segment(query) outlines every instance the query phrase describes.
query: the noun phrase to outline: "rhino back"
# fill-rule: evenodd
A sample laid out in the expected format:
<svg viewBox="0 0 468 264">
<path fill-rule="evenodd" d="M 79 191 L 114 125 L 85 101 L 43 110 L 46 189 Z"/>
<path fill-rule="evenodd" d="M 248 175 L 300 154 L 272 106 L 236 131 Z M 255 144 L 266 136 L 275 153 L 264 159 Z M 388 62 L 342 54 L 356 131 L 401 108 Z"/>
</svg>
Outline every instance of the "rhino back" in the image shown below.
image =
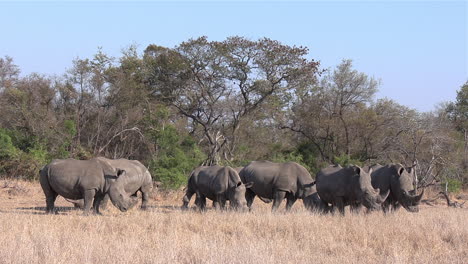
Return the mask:
<svg viewBox="0 0 468 264">
<path fill-rule="evenodd" d="M 194 175 L 193 183 L 196 187 L 196 191 L 204 195 L 210 199 L 214 200 L 216 196 L 217 195 L 227 192 L 229 180 L 228 177 L 228 173 L 227 168 L 216 165 L 212 166 L 206 167 L 200 169 L 198 173 Z"/>
<path fill-rule="evenodd" d="M 317 191 L 321 199 L 326 202 L 330 203 L 337 197 L 345 197 L 349 195 L 349 189 L 351 185 L 351 180 L 353 173 L 350 168 L 342 168 L 338 166 L 330 166 L 323 169 L 317 174 L 316 181 L 316 185 Z"/>
<path fill-rule="evenodd" d="M 122 169 L 126 171 L 125 175 L 118 178 L 117 181 L 121 182 L 124 187 L 126 192 L 132 194 L 139 190 L 143 186 L 152 186 L 152 181 L 151 176 L 149 172 L 143 164 L 136 160 L 120 159 L 113 160 L 104 158 L 98 158 L 107 163 L 115 169 Z"/>
<path fill-rule="evenodd" d="M 71 199 L 81 199 L 84 190 L 91 189 L 102 190 L 104 187 L 104 175 L 101 168 L 98 163 L 92 160 L 81 160 L 68 159 L 64 160 L 54 160 L 47 166 L 48 170 L 47 175 L 49 183 L 53 190 L 63 197 Z"/>
<path fill-rule="evenodd" d="M 280 190 L 296 194 L 298 190 L 298 182 L 302 183 L 303 182 L 311 183 L 313 178 L 306 180 L 308 172 L 304 172 L 299 164 L 291 162 L 285 163 L 275 163 L 267 161 L 253 161 L 241 171 L 241 178 L 245 184 L 247 182 L 252 182 L 254 183 L 251 189 L 256 195 L 265 198 L 272 199 L 274 190 Z"/>
</svg>

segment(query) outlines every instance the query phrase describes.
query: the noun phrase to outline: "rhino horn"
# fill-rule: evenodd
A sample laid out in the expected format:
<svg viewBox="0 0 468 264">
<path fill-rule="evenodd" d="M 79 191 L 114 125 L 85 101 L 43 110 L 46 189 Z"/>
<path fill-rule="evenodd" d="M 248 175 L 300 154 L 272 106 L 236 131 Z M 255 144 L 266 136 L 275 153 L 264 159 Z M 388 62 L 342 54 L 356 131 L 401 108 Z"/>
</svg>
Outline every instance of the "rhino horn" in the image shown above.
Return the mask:
<svg viewBox="0 0 468 264">
<path fill-rule="evenodd" d="M 416 190 L 411 190 L 413 191 L 403 191 L 403 198 L 408 202 L 411 204 L 418 204 L 422 197 L 424 193 L 424 189 L 419 195 L 416 195 Z"/>
<path fill-rule="evenodd" d="M 422 197 L 424 193 L 424 188 L 421 193 L 419 195 L 409 196 L 410 201 L 414 204 L 418 204 L 422 198 Z"/>
</svg>

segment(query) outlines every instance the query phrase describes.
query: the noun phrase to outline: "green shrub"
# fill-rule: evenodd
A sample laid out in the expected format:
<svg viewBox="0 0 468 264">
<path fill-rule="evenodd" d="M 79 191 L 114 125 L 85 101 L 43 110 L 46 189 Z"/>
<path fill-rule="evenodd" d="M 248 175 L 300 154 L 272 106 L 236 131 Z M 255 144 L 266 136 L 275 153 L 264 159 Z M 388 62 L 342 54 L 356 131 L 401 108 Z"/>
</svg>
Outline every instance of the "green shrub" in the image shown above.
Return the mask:
<svg viewBox="0 0 468 264">
<path fill-rule="evenodd" d="M 65 130 L 70 137 L 71 138 L 72 138 L 76 135 L 77 131 L 75 122 L 72 120 L 65 120 L 64 123 Z"/>
<path fill-rule="evenodd" d="M 462 187 L 462 181 L 455 179 L 450 178 L 446 178 L 446 179 L 442 184 L 441 182 L 441 187 L 445 190 L 447 187 L 447 191 L 450 193 L 457 193 L 461 191 Z"/>
<path fill-rule="evenodd" d="M 343 167 L 351 165 L 363 166 L 363 162 L 358 159 L 355 159 L 345 154 L 343 154 L 339 156 L 334 156 L 334 158 L 333 160 L 335 164 L 338 164 L 342 166 Z"/>
<path fill-rule="evenodd" d="M 5 130 L 1 129 L 0 130 L 0 160 L 13 158 L 17 156 L 18 152 L 18 149 L 13 145 L 11 137 L 8 134 Z"/>
<path fill-rule="evenodd" d="M 290 162 L 295 162 L 302 165 L 303 166 L 309 171 L 310 171 L 310 167 L 304 161 L 303 156 L 295 151 L 290 151 L 292 152 L 282 152 L 276 153 L 271 157 L 270 161 L 279 163 Z"/>
<path fill-rule="evenodd" d="M 189 136 L 179 135 L 178 131 L 172 126 L 165 126 L 164 128 L 152 134 L 159 148 L 158 154 L 153 157 L 149 163 L 149 169 L 155 180 L 161 181 L 165 189 L 177 189 L 187 184 L 187 179 L 191 171 L 200 164 L 205 159 L 204 155 L 198 147 L 195 140 Z"/>
</svg>

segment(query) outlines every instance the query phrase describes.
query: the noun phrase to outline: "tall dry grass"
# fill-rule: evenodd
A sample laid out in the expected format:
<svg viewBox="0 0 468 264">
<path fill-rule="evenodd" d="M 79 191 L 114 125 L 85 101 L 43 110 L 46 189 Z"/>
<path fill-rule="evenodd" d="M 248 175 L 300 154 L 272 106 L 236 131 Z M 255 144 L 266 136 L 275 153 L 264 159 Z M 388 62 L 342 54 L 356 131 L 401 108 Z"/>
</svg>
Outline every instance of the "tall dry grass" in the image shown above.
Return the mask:
<svg viewBox="0 0 468 264">
<path fill-rule="evenodd" d="M 136 209 L 122 214 L 112 207 L 104 212 L 104 216 L 82 216 L 80 211 L 72 210 L 67 202 L 59 199 L 58 204 L 62 210 L 59 215 L 43 215 L 44 199 L 39 188 L 32 184 L 21 189 L 29 189 L 27 195 L 21 194 L 14 196 L 0 189 L 0 198 L 8 202 L 0 202 L 0 263 L 234 263 L 464 263 L 468 263 L 468 210 L 440 207 L 424 207 L 417 215 L 401 210 L 395 214 L 385 215 L 378 213 L 340 216 L 311 214 L 304 210 L 300 203 L 296 204 L 292 213 L 270 213 L 269 206 L 257 201 L 255 211 L 250 213 L 218 212 L 211 210 L 205 213 L 177 210 L 180 203 L 179 193 L 155 197 L 150 210 L 143 212 Z"/>
</svg>

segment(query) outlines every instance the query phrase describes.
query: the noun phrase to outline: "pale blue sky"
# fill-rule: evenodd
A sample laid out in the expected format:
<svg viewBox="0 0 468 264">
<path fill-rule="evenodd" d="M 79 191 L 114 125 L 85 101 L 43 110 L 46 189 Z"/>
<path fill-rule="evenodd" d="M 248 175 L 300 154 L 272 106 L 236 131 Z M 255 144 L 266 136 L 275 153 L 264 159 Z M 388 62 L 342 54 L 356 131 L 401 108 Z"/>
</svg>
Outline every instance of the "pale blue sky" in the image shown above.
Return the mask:
<svg viewBox="0 0 468 264">
<path fill-rule="evenodd" d="M 388 97 L 404 105 L 423 111 L 433 110 L 436 104 L 445 101 L 453 101 L 460 86 L 468 80 L 467 1 L 447 1 L 435 2 L 415 1 L 411 2 L 403 1 L 392 2 L 376 1 L 354 2 L 285 1 L 235 2 L 218 1 L 126 2 L 7 2 L 0 1 L 0 57 L 11 56 L 20 67 L 23 75 L 33 72 L 62 75 L 75 57 L 91 57 L 100 45 L 110 55 L 119 56 L 121 50 L 131 44 L 138 44 L 141 52 L 149 44 L 156 44 L 173 48 L 183 41 L 205 35 L 211 40 L 222 40 L 229 36 L 238 35 L 253 39 L 268 37 L 290 45 L 307 46 L 310 50 L 310 57 L 321 61 L 323 68 L 335 67 L 343 59 L 352 59 L 356 69 L 381 80 L 382 84 L 377 98 Z"/>
</svg>

